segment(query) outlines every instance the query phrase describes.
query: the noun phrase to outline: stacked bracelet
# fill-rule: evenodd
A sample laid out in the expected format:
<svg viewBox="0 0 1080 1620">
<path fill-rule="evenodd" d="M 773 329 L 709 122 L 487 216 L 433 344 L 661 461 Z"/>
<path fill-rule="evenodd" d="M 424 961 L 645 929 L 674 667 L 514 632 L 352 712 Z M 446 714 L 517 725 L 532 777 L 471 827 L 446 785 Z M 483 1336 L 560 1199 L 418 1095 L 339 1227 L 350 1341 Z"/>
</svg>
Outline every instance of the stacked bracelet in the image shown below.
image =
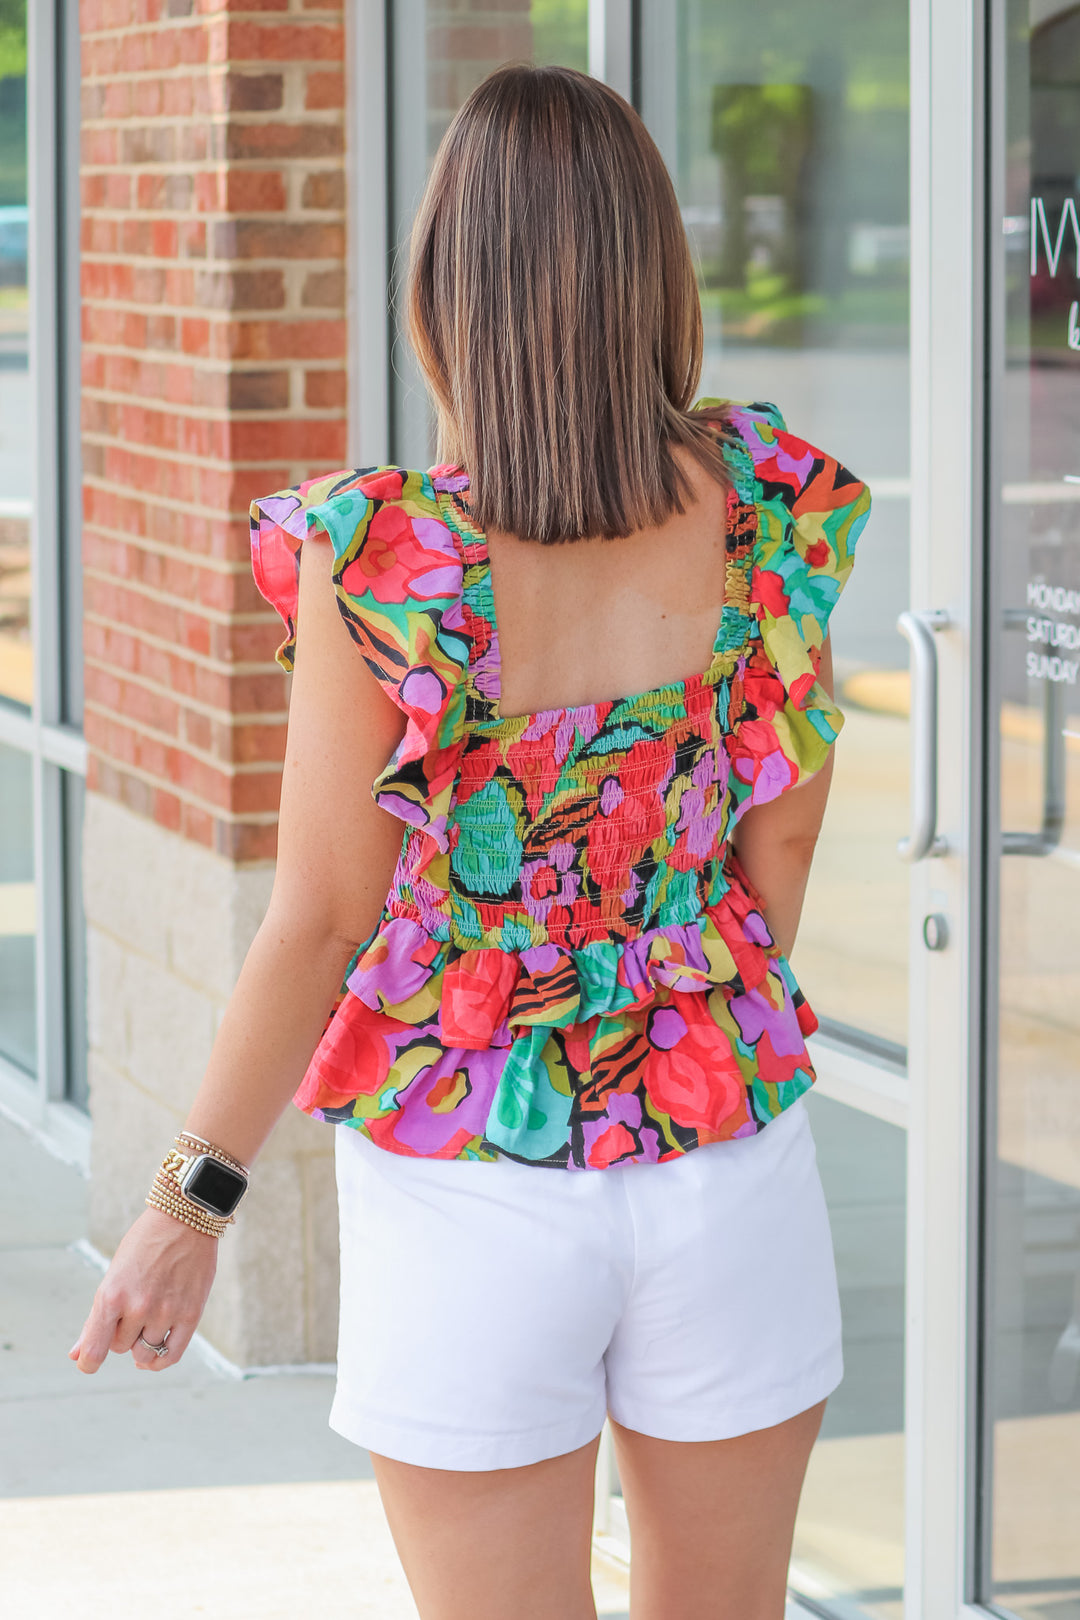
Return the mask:
<svg viewBox="0 0 1080 1620">
<path fill-rule="evenodd" d="M 219 1238 L 234 1219 L 233 1211 L 246 1189 L 248 1174 L 246 1167 L 228 1153 L 190 1132 L 184 1131 L 176 1137 L 176 1146 L 167 1153 L 159 1168 L 145 1203 L 206 1234 Z M 220 1164 L 230 1173 L 231 1187 L 221 1188 L 222 1172 L 213 1172 L 210 1179 L 219 1183 L 218 1189 L 206 1186 L 208 1170 L 212 1172 L 212 1161 Z M 190 1194 L 186 1186 L 196 1176 L 202 1177 L 202 1184 L 194 1183 Z"/>
<path fill-rule="evenodd" d="M 194 1148 L 197 1153 L 207 1153 L 247 1177 L 249 1173 L 248 1169 L 235 1158 L 224 1150 L 210 1143 L 204 1139 L 185 1130 L 180 1132 L 175 1139 L 177 1146 Z"/>
</svg>

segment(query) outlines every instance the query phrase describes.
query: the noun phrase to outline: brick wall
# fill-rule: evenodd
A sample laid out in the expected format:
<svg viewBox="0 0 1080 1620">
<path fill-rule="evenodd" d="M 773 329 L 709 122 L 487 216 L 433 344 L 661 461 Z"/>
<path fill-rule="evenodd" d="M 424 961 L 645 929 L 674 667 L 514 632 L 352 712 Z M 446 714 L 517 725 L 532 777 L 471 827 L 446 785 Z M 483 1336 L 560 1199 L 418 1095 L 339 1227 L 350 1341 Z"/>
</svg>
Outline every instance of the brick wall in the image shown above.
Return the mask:
<svg viewBox="0 0 1080 1620">
<path fill-rule="evenodd" d="M 82 194 L 83 398 L 86 731 L 90 789 L 236 862 L 272 857 L 286 710 L 285 678 L 272 662 L 277 623 L 255 590 L 248 562 L 247 505 L 251 497 L 344 464 L 346 396 L 343 13 L 327 0 L 82 0 L 83 144 Z"/>
</svg>

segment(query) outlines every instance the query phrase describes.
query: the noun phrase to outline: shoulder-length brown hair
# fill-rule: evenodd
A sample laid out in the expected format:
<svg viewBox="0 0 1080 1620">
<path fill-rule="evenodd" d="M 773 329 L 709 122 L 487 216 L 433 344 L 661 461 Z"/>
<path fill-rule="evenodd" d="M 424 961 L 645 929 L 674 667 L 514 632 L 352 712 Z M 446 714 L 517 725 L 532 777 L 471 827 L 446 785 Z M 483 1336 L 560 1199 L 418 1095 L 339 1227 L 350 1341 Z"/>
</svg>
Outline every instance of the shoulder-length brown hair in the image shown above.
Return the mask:
<svg viewBox="0 0 1080 1620">
<path fill-rule="evenodd" d="M 673 187 L 657 148 L 633 108 L 605 84 L 566 68 L 510 66 L 485 78 L 457 113 L 440 146 L 413 231 L 406 311 L 408 333 L 436 405 L 440 460 L 460 464 L 470 475 L 470 513 L 476 525 L 546 542 L 626 535 L 683 509 L 689 484 L 672 450 L 680 445 L 722 483 L 727 478 L 713 413 L 690 412 L 702 365 L 702 318 L 694 270 Z"/>
</svg>

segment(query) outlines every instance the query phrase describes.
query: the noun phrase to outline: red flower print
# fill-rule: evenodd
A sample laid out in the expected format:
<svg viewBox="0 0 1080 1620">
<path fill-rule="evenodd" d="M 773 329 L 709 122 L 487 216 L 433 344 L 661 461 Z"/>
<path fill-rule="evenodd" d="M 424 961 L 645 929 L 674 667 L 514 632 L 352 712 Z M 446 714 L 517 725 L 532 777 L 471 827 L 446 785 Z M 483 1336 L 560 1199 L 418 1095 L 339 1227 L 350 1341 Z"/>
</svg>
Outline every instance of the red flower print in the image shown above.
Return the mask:
<svg viewBox="0 0 1080 1620">
<path fill-rule="evenodd" d="M 490 1045 L 495 1031 L 506 1015 L 519 972 L 519 959 L 514 953 L 494 948 L 468 951 L 448 964 L 443 975 L 440 1021 L 440 1035 L 446 1046 L 470 1050 L 482 1050 Z"/>
<path fill-rule="evenodd" d="M 790 684 L 790 694 L 791 700 L 795 707 L 801 711 L 805 708 L 808 697 L 816 682 L 816 675 L 810 671 L 796 677 Z"/>
<path fill-rule="evenodd" d="M 638 1144 L 632 1134 L 622 1123 L 617 1121 L 595 1139 L 589 1150 L 589 1163 L 594 1168 L 606 1168 L 621 1159 L 634 1155 L 638 1149 Z"/>
<path fill-rule="evenodd" d="M 784 583 L 780 575 L 771 570 L 754 567 L 751 589 L 751 600 L 760 603 L 768 614 L 775 619 L 780 619 L 789 613 L 789 599 L 784 590 Z"/>
<path fill-rule="evenodd" d="M 821 539 L 808 546 L 805 553 L 805 560 L 810 567 L 817 568 L 824 566 L 830 559 L 830 548 L 828 543 L 825 539 Z"/>
<path fill-rule="evenodd" d="M 435 526 L 414 521 L 397 505 L 388 504 L 378 508 L 370 520 L 362 548 L 343 570 L 341 580 L 344 590 L 358 599 L 370 594 L 379 602 L 394 606 L 415 598 L 426 600 L 452 594 L 461 577 L 461 566 L 452 550 L 427 547 L 416 530 Z"/>
<path fill-rule="evenodd" d="M 294 1099 L 300 1109 L 338 1107 L 342 1099 L 378 1093 L 389 1073 L 391 1041 L 387 1037 L 410 1027 L 386 1014 L 374 1011 L 349 992 L 343 999 L 319 1045 Z"/>
<path fill-rule="evenodd" d="M 683 1127 L 716 1129 L 739 1106 L 746 1088 L 728 1038 L 709 1013 L 703 996 L 672 991 L 669 1003 L 656 1007 L 648 1019 L 647 1032 L 652 1049 L 645 1070 L 645 1088 L 654 1105 Z"/>
<path fill-rule="evenodd" d="M 630 870 L 652 842 L 664 832 L 667 822 L 660 786 L 670 770 L 670 752 L 665 742 L 651 740 L 634 744 L 627 754 L 625 770 L 620 773 L 624 790 L 617 803 L 612 799 L 609 813 L 594 815 L 586 831 L 587 861 L 590 874 L 605 895 L 621 896 L 626 887 Z"/>
<path fill-rule="evenodd" d="M 785 702 L 785 690 L 782 682 L 772 667 L 761 668 L 749 666 L 744 675 L 744 690 L 746 702 L 759 720 L 771 720 Z M 750 722 L 743 720 L 741 730 Z"/>
<path fill-rule="evenodd" d="M 365 478 L 359 487 L 369 499 L 383 501 L 393 501 L 401 496 L 403 481 L 401 470 L 391 468 Z"/>
</svg>

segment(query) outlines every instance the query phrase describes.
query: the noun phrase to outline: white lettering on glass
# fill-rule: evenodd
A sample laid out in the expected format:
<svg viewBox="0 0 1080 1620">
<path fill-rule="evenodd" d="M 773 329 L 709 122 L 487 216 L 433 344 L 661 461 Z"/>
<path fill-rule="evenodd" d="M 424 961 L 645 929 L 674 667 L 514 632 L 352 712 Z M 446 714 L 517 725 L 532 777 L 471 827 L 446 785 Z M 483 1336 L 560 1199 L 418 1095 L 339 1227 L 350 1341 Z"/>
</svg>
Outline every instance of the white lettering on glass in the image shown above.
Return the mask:
<svg viewBox="0 0 1080 1620">
<path fill-rule="evenodd" d="M 1055 241 L 1051 246 L 1050 231 L 1042 197 L 1033 197 L 1031 201 L 1030 272 L 1033 277 L 1037 273 L 1040 241 L 1043 247 L 1051 276 L 1056 277 L 1058 268 L 1065 242 L 1066 226 L 1071 223 L 1073 239 L 1076 250 L 1076 276 L 1080 280 L 1080 226 L 1074 201 L 1070 196 L 1064 203 Z"/>
<path fill-rule="evenodd" d="M 1027 582 L 1027 606 L 1037 608 L 1045 612 L 1049 610 L 1060 613 L 1080 615 L 1080 591 L 1060 586 L 1053 586 L 1040 579 L 1034 579 Z"/>
<path fill-rule="evenodd" d="M 1071 649 L 1080 648 L 1080 627 L 1064 622 L 1029 615 L 1027 621 L 1027 641 Z"/>
<path fill-rule="evenodd" d="M 1026 658 L 1028 678 L 1048 680 L 1054 683 L 1076 684 L 1080 662 L 1028 651 Z"/>
<path fill-rule="evenodd" d="M 1080 617 L 1080 591 L 1059 585 L 1052 585 L 1041 579 L 1027 581 L 1027 607 L 1043 611 L 1028 613 L 1026 621 L 1026 640 L 1030 643 L 1073 651 L 1080 651 L 1080 625 L 1044 616 L 1049 612 Z M 1080 659 L 1069 659 L 1056 654 L 1040 653 L 1029 647 L 1026 656 L 1027 678 L 1076 685 Z"/>
</svg>

